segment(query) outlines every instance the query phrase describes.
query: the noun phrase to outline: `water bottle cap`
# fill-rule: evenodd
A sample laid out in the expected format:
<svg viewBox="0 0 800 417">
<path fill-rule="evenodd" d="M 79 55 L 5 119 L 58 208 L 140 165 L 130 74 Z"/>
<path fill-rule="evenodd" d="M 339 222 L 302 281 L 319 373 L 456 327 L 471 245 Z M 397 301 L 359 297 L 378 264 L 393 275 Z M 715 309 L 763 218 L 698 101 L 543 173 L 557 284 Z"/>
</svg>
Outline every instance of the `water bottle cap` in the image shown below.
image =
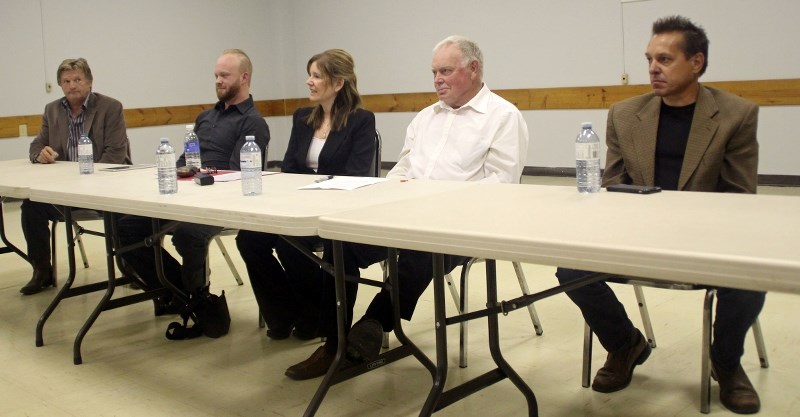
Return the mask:
<svg viewBox="0 0 800 417">
<path fill-rule="evenodd" d="M 253 140 L 254 142 L 255 137 L 253 135 L 250 135 L 246 136 L 246 141 L 248 141 Z"/>
<path fill-rule="evenodd" d="M 168 143 L 169 141 L 169 139 L 167 138 L 161 138 L 160 141 L 160 143 Z"/>
<path fill-rule="evenodd" d="M 583 130 L 584 129 L 591 129 L 592 127 L 592 122 L 582 122 L 581 126 Z"/>
<path fill-rule="evenodd" d="M 185 127 L 187 131 L 193 131 L 194 129 L 194 124 L 187 124 Z"/>
</svg>

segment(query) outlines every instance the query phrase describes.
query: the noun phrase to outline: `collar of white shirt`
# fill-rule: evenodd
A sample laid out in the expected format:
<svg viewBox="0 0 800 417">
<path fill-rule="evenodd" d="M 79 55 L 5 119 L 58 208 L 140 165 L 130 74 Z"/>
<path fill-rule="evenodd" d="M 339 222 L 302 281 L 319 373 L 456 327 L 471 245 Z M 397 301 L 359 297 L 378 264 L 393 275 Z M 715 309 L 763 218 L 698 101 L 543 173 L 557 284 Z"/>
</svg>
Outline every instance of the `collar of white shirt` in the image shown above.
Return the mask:
<svg viewBox="0 0 800 417">
<path fill-rule="evenodd" d="M 434 109 L 437 113 L 444 110 L 451 111 L 455 111 L 463 109 L 470 108 L 480 113 L 486 113 L 488 110 L 489 101 L 491 94 L 490 90 L 485 83 L 484 83 L 478 93 L 469 101 L 458 109 L 454 109 L 440 100 L 435 106 Z"/>
</svg>

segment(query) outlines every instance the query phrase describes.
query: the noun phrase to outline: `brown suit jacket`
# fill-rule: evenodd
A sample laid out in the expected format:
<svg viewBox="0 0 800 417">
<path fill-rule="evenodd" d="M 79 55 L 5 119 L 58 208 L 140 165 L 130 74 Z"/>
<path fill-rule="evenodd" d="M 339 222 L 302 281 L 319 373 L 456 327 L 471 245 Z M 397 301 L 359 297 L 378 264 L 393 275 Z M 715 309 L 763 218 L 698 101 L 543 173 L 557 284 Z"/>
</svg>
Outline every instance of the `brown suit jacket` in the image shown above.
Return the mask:
<svg viewBox="0 0 800 417">
<path fill-rule="evenodd" d="M 758 106 L 728 92 L 701 85 L 698 96 L 678 185 L 679 191 L 699 191 L 755 193 L 757 184 L 758 144 L 756 138 L 758 114 Z M 607 151 L 606 166 L 603 176 L 603 186 L 618 184 L 654 185 L 656 137 L 658 128 L 661 98 L 650 93 L 615 104 L 609 109 L 607 127 Z"/>
<path fill-rule="evenodd" d="M 94 162 L 121 164 L 131 164 L 129 143 L 121 103 L 113 98 L 92 92 L 87 104 L 84 129 L 93 143 Z M 45 146 L 49 146 L 59 154 L 58 160 L 67 160 L 68 126 L 68 120 L 67 111 L 61 103 L 62 99 L 58 99 L 46 105 L 42 120 L 42 124 L 40 132 L 32 142 L 29 149 L 29 158 L 33 163 L 36 157 Z"/>
</svg>

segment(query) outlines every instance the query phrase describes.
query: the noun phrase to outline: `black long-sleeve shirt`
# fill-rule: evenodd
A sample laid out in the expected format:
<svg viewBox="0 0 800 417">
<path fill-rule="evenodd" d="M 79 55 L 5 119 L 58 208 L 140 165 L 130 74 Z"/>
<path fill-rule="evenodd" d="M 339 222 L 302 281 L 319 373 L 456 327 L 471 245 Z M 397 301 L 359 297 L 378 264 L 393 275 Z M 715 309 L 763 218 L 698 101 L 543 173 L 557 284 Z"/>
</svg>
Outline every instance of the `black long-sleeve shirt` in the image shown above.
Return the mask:
<svg viewBox="0 0 800 417">
<path fill-rule="evenodd" d="M 202 112 L 196 119 L 194 130 L 198 137 L 200 145 L 202 167 L 212 167 L 225 170 L 240 170 L 240 151 L 245 142 L 245 137 L 249 135 L 255 136 L 255 141 L 262 152 L 262 167 L 270 137 L 269 129 L 267 123 L 255 107 L 252 96 L 249 96 L 247 100 L 230 106 L 226 109 L 224 103 L 220 101 L 215 104 L 214 108 Z M 182 154 L 177 162 L 177 166 L 185 166 L 185 155 Z"/>
</svg>

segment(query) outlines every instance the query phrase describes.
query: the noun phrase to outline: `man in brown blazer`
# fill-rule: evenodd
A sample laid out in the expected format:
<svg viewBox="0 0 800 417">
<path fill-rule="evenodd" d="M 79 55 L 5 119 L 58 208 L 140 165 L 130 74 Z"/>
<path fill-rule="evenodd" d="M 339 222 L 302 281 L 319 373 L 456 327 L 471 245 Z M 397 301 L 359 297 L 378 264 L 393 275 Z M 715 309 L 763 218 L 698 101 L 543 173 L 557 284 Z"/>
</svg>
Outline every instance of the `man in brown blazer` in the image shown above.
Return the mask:
<svg viewBox="0 0 800 417">
<path fill-rule="evenodd" d="M 77 140 L 83 132 L 92 140 L 94 161 L 104 163 L 131 164 L 130 153 L 121 103 L 113 98 L 92 92 L 93 77 L 89 65 L 84 58 L 64 60 L 58 67 L 57 80 L 64 93 L 64 97 L 47 104 L 42 119 L 41 130 L 29 147 L 29 157 L 32 163 L 49 164 L 59 161 L 77 161 Z M 19 291 L 26 295 L 38 293 L 43 289 L 54 284 L 51 265 L 48 222 L 62 217 L 62 213 L 53 205 L 24 200 L 21 206 L 22 230 L 27 242 L 29 261 L 33 268 L 33 278 Z"/>
<path fill-rule="evenodd" d="M 707 67 L 708 41 L 704 30 L 683 17 L 675 16 L 657 20 L 645 55 L 648 61 L 652 92 L 617 103 L 609 110 L 607 128 L 607 157 L 602 186 L 618 184 L 655 185 L 667 190 L 690 191 L 755 193 L 757 184 L 758 145 L 756 138 L 758 109 L 756 105 L 729 93 L 701 85 L 698 80 Z M 732 412 L 747 414 L 760 410 L 759 397 L 740 364 L 746 334 L 763 307 L 766 293 L 723 288 L 717 290 L 718 302 L 711 349 L 712 371 L 720 386 L 720 400 Z M 597 374 L 591 387 L 596 391 L 608 393 L 623 389 L 630 383 L 634 367 L 644 362 L 650 354 L 650 347 L 640 331 L 633 326 L 622 305 L 605 282 L 599 282 L 566 293 L 580 308 L 584 317 L 608 353 L 607 361 Z M 558 268 L 556 275 L 562 284 L 584 276 L 588 272 Z"/>
</svg>

